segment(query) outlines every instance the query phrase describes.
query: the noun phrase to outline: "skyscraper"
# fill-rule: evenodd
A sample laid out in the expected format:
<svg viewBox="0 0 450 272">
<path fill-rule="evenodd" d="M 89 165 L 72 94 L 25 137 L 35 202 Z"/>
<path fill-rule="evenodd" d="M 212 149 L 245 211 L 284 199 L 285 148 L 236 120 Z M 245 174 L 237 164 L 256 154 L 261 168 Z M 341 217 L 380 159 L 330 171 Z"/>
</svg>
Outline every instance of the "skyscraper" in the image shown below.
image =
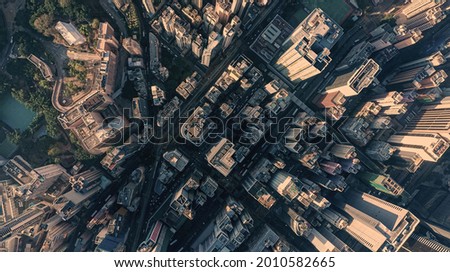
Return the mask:
<svg viewBox="0 0 450 272">
<path fill-rule="evenodd" d="M 242 3 L 239 10 L 237 14 L 240 18 L 244 18 L 247 14 L 250 7 L 253 5 L 254 1 L 255 0 L 242 0 Z"/>
<path fill-rule="evenodd" d="M 449 143 L 442 137 L 438 133 L 430 134 L 422 134 L 408 133 L 403 135 L 399 134 L 393 135 L 386 141 L 394 147 L 401 151 L 418 153 L 425 161 L 430 161 L 435 162 L 439 160 L 449 147 Z"/>
<path fill-rule="evenodd" d="M 374 173 L 365 171 L 362 171 L 358 173 L 357 177 L 362 181 L 366 183 L 370 186 L 381 192 L 395 196 L 398 196 L 402 194 L 404 190 L 404 188 L 402 187 L 394 180 L 389 176 Z"/>
<path fill-rule="evenodd" d="M 201 63 L 206 66 L 209 67 L 211 61 L 217 54 L 221 48 L 223 40 L 223 39 L 222 35 L 218 34 L 219 33 L 213 31 L 210 35 L 208 41 L 208 45 L 204 51 L 203 52 L 202 59 Z"/>
<path fill-rule="evenodd" d="M 201 10 L 203 7 L 203 0 L 191 0 L 191 4 L 199 10 Z"/>
<path fill-rule="evenodd" d="M 406 18 L 410 18 L 415 16 L 428 10 L 429 9 L 440 6 L 441 5 L 447 1 L 445 0 L 412 0 L 402 9 L 401 14 L 405 16 Z"/>
<path fill-rule="evenodd" d="M 69 176 L 65 169 L 60 164 L 52 164 L 33 169 L 29 163 L 20 156 L 16 156 L 6 163 L 3 168 L 4 172 L 10 176 L 14 180 L 22 186 L 15 192 L 27 200 L 35 198 L 46 192 L 54 183 L 60 179 L 67 182 L 69 178 Z"/>
<path fill-rule="evenodd" d="M 421 221 L 409 211 L 393 204 L 368 194 L 352 191 L 348 191 L 344 194 L 336 195 L 334 204 L 346 215 L 350 218 L 348 226 L 345 229 L 353 238 L 373 252 L 381 251 L 385 252 L 392 251 L 398 251 L 413 232 L 419 223 Z"/>
<path fill-rule="evenodd" d="M 331 85 L 326 88 L 328 93 L 333 93 L 338 91 L 346 96 L 345 97 L 358 95 L 363 89 L 369 87 L 373 82 L 377 74 L 380 70 L 380 67 L 374 60 L 370 59 L 360 66 L 353 70 L 348 72 L 344 72 L 338 75 Z"/>
<path fill-rule="evenodd" d="M 229 23 L 224 27 L 223 34 L 224 39 L 223 44 L 223 50 L 225 50 L 230 46 L 232 42 L 234 37 L 236 36 L 236 32 L 232 25 Z"/>
<path fill-rule="evenodd" d="M 204 47 L 204 40 L 201 34 L 197 34 L 193 39 L 192 44 L 192 52 L 196 58 L 201 58 L 203 53 Z"/>
<path fill-rule="evenodd" d="M 28 228 L 32 226 L 39 225 L 39 223 L 46 219 L 46 215 L 50 214 L 52 210 L 49 203 L 45 202 L 41 202 L 37 204 L 28 208 L 19 216 L 9 221 L 4 224 L 0 225 L 0 242 L 1 242 L 10 237 L 23 232 Z M 37 228 L 34 232 L 38 232 Z"/>
<path fill-rule="evenodd" d="M 434 103 L 430 105 L 426 105 L 422 106 L 417 114 L 411 116 L 403 131 L 401 132 L 410 133 L 437 133 L 443 137 L 448 141 L 450 141 L 450 100 L 448 96 L 438 103 Z"/>
<path fill-rule="evenodd" d="M 330 54 L 331 49 L 341 37 L 343 33 L 343 29 L 330 17 L 324 13 L 321 9 L 317 8 L 309 14 L 307 18 L 298 26 L 287 40 L 282 44 L 282 52 L 280 56 L 275 62 L 275 68 L 282 74 L 290 80 L 295 83 L 305 80 L 322 72 L 331 61 Z"/>
<path fill-rule="evenodd" d="M 153 16 L 156 12 L 156 10 L 153 3 L 153 0 L 142 0 L 142 2 L 146 11 L 148 12 L 149 16 Z"/>
<path fill-rule="evenodd" d="M 232 9 L 232 2 L 231 4 L 230 0 L 216 0 L 215 8 L 215 12 L 218 14 L 219 18 L 219 22 L 223 25 L 224 25 L 228 22 L 231 15 L 233 13 L 231 9 Z M 238 0 L 234 0 L 236 1 Z"/>
<path fill-rule="evenodd" d="M 243 0 L 231 0 L 232 4 L 231 2 L 231 12 L 234 14 L 238 14 L 238 12 L 241 8 L 243 4 Z"/>
<path fill-rule="evenodd" d="M 405 91 L 416 90 L 420 90 L 437 87 L 445 81 L 448 76 L 446 72 L 438 67 L 446 63 L 446 59 L 441 52 L 436 52 L 430 56 L 413 61 L 399 66 L 397 70 L 390 78 L 387 82 L 389 87 L 392 89 L 396 89 Z"/>
</svg>

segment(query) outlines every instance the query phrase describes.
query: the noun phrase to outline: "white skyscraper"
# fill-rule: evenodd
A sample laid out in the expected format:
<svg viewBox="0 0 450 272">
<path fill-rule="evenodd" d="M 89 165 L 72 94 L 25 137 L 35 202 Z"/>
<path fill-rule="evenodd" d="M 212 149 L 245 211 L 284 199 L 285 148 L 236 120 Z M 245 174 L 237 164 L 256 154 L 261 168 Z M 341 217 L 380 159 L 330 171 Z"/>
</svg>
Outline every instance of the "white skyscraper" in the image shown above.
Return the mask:
<svg viewBox="0 0 450 272">
<path fill-rule="evenodd" d="M 204 50 L 201 63 L 206 66 L 209 67 L 211 61 L 215 56 L 221 48 L 223 40 L 223 39 L 222 35 L 218 34 L 219 33 L 213 31 L 210 35 L 208 41 L 208 45 L 206 49 Z"/>
<path fill-rule="evenodd" d="M 203 0 L 192 0 L 191 3 L 193 6 L 200 10 L 203 8 Z"/>
<path fill-rule="evenodd" d="M 233 14 L 237 14 L 238 12 L 242 6 L 243 2 L 243 0 L 231 0 L 232 4 L 231 5 L 231 11 Z"/>
<path fill-rule="evenodd" d="M 308 16 L 294 31 L 288 39 L 283 43 L 281 56 L 275 61 L 275 68 L 282 74 L 293 82 L 298 83 L 322 72 L 331 61 L 330 50 L 342 36 L 343 30 L 332 18 L 325 14 L 322 10 L 318 8 L 311 12 Z"/>
<path fill-rule="evenodd" d="M 144 7 L 149 14 L 149 16 L 153 16 L 156 12 L 155 8 L 153 4 L 153 0 L 143 0 L 142 2 L 144 6 Z"/>
</svg>

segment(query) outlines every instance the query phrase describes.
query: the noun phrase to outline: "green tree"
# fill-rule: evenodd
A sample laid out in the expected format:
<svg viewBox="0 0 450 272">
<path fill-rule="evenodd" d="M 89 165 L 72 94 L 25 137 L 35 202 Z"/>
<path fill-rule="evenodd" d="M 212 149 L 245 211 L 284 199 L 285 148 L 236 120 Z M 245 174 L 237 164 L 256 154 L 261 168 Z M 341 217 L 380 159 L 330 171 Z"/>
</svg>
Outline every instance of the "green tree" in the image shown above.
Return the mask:
<svg viewBox="0 0 450 272">
<path fill-rule="evenodd" d="M 80 25 L 79 29 L 80 33 L 87 37 L 87 35 L 88 37 L 91 31 L 90 25 L 88 24 L 83 24 L 81 25 Z"/>
<path fill-rule="evenodd" d="M 54 14 L 57 8 L 56 3 L 56 1 L 54 0 L 44 0 L 44 5 L 43 7 L 47 12 L 48 13 L 52 15 Z"/>
<path fill-rule="evenodd" d="M 17 145 L 22 141 L 22 134 L 19 129 L 7 133 L 7 136 L 10 142 Z"/>
<path fill-rule="evenodd" d="M 66 8 L 70 6 L 71 6 L 72 2 L 72 0 L 58 0 L 58 3 L 61 8 Z"/>
<path fill-rule="evenodd" d="M 45 35 L 46 36 L 50 36 L 51 26 L 53 22 L 53 15 L 49 14 L 43 14 L 41 15 L 35 19 L 33 25 L 36 30 L 41 33 Z"/>
<path fill-rule="evenodd" d="M 96 18 L 95 17 L 92 21 L 91 25 L 92 29 L 98 29 L 99 27 L 100 21 Z"/>
<path fill-rule="evenodd" d="M 54 144 L 56 145 L 51 146 L 48 151 L 49 152 L 47 152 L 50 157 L 56 157 L 64 153 L 64 150 L 59 146 L 57 145 L 59 144 Z"/>
</svg>

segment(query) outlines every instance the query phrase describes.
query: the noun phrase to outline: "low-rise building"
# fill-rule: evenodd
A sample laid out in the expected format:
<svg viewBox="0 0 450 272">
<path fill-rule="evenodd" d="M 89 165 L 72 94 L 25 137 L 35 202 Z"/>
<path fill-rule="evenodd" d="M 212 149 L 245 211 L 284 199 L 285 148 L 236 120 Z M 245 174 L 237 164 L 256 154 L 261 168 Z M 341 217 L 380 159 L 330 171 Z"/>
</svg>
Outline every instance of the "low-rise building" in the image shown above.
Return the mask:
<svg viewBox="0 0 450 272">
<path fill-rule="evenodd" d="M 80 45 L 86 42 L 86 40 L 84 36 L 77 30 L 75 26 L 70 23 L 67 23 L 59 21 L 55 26 L 55 28 L 61 35 L 68 44 L 70 46 L 75 45 Z"/>
</svg>

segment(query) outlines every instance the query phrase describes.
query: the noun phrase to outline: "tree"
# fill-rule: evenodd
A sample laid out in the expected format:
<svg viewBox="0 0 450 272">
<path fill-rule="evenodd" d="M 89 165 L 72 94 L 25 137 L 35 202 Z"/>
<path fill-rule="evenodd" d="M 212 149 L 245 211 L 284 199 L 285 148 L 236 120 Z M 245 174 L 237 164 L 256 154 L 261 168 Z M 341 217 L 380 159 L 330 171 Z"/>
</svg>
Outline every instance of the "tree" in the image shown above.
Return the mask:
<svg viewBox="0 0 450 272">
<path fill-rule="evenodd" d="M 33 24 L 36 30 L 41 33 L 45 35 L 45 36 L 49 36 L 51 30 L 51 26 L 53 22 L 53 16 L 49 14 L 43 14 L 38 17 L 35 20 Z"/>
<path fill-rule="evenodd" d="M 20 131 L 20 130 L 17 129 L 11 132 L 8 132 L 7 136 L 10 142 L 17 145 L 22 141 L 22 135 Z"/>
<path fill-rule="evenodd" d="M 58 0 L 58 3 L 61 8 L 65 8 L 69 7 L 72 3 L 72 0 Z"/>
<path fill-rule="evenodd" d="M 52 15 L 52 17 L 55 12 L 57 8 L 56 4 L 54 0 L 44 0 L 44 6 L 43 6 L 47 12 L 47 13 Z"/>
<path fill-rule="evenodd" d="M 4 93 L 9 92 L 7 91 L 11 90 L 12 86 L 10 82 L 8 81 L 3 77 L 1 77 L 0 80 L 0 95 L 1 97 L 2 93 Z"/>
<path fill-rule="evenodd" d="M 91 25 L 92 29 L 98 29 L 99 27 L 100 21 L 96 18 L 95 17 L 92 21 Z"/>
<path fill-rule="evenodd" d="M 83 149 L 81 147 L 77 146 L 74 153 L 76 159 L 82 161 L 89 160 L 93 158 L 95 157 L 93 156 L 88 153 Z"/>
<path fill-rule="evenodd" d="M 47 153 L 51 157 L 56 157 L 64 153 L 64 150 L 62 149 L 61 148 L 58 144 L 54 144 L 56 145 L 51 146 Z"/>
</svg>

